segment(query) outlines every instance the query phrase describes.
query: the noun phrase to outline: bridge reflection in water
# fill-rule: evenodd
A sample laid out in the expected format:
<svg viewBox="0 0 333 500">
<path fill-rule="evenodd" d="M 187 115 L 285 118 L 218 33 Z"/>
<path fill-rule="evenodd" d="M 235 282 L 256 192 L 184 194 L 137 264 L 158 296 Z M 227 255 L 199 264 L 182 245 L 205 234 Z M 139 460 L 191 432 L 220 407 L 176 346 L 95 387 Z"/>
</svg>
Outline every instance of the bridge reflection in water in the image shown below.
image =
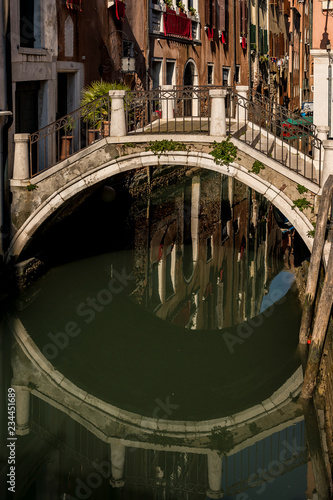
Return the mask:
<svg viewBox="0 0 333 500">
<path fill-rule="evenodd" d="M 301 480 L 301 494 L 305 493 L 307 453 L 303 414 L 297 400 L 302 377 L 297 348 L 299 312 L 295 290 L 288 290 L 288 300 L 276 304 L 260 315 L 262 300 L 273 279 L 280 271 L 293 269 L 293 238 L 289 233 L 283 234 L 276 223 L 270 203 L 238 182 L 215 173 L 203 173 L 197 169 L 180 178 L 179 169 L 150 171 L 151 191 L 143 198 L 142 171 L 111 184 L 117 195 L 106 202 L 105 187 L 59 226 L 53 237 L 68 236 L 67 245 L 77 249 L 87 238 L 81 222 L 88 213 L 93 221 L 104 206 L 109 231 L 100 248 L 106 252 L 99 256 L 56 267 L 20 297 L 8 323 L 14 338 L 11 348 L 13 376 L 11 383 L 17 390 L 18 472 L 21 498 L 28 499 L 31 492 L 38 491 L 41 498 L 59 498 L 50 494 L 50 480 L 55 492 L 64 498 L 175 498 L 193 500 L 201 498 L 221 498 L 224 492 L 240 500 L 250 499 L 249 488 L 257 492 L 280 484 L 286 500 L 290 487 L 281 480 L 288 473 Z M 131 195 L 126 217 L 122 219 L 119 204 L 125 192 Z M 97 223 L 92 229 L 91 241 L 101 229 Z M 114 234 L 123 235 L 121 242 Z"/>
</svg>

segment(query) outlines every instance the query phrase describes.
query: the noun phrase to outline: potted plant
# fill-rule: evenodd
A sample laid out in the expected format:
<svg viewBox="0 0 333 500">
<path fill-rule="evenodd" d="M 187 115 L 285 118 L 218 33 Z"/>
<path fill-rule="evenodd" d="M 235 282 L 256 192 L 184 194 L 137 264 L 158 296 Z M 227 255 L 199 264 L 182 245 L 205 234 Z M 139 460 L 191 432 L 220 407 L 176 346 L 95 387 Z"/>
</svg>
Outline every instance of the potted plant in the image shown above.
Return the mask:
<svg viewBox="0 0 333 500">
<path fill-rule="evenodd" d="M 179 8 L 180 12 L 184 12 L 185 10 L 185 5 L 181 2 L 183 1 L 179 0 L 177 2 L 177 7 Z"/>
<path fill-rule="evenodd" d="M 166 5 L 169 9 L 174 9 L 173 0 L 164 0 L 164 1 Z"/>
<path fill-rule="evenodd" d="M 94 81 L 82 90 L 81 106 L 86 108 L 82 113 L 84 122 L 88 123 L 89 128 L 88 131 L 88 143 L 95 141 L 96 131 L 104 136 L 109 136 L 109 111 L 111 103 L 109 101 L 108 92 L 111 90 L 125 90 L 129 92 L 131 89 L 126 85 L 122 83 L 99 81 Z M 127 101 L 130 99 L 130 95 L 126 97 Z"/>
<path fill-rule="evenodd" d="M 63 160 L 67 158 L 70 154 L 71 145 L 73 137 L 74 137 L 72 133 L 76 126 L 76 122 L 73 116 L 69 115 L 68 115 L 66 119 L 66 121 L 63 127 L 63 129 L 65 133 L 61 138 L 61 145 L 60 160 Z"/>
<path fill-rule="evenodd" d="M 196 9 L 193 7 L 189 7 L 189 11 L 192 16 L 195 17 L 196 17 L 196 13 L 197 13 Z"/>
</svg>

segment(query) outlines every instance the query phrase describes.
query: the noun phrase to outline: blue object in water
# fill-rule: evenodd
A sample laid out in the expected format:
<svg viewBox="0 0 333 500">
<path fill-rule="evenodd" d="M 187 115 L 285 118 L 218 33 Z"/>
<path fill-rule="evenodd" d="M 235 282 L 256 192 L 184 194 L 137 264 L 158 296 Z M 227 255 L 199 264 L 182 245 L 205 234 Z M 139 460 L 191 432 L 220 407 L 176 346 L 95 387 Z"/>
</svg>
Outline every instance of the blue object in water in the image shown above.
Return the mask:
<svg viewBox="0 0 333 500">
<path fill-rule="evenodd" d="M 285 271 L 281 271 L 272 281 L 269 288 L 269 293 L 263 297 L 261 305 L 260 314 L 273 304 L 279 300 L 285 295 L 286 295 L 295 279 L 295 275 L 293 273 Z"/>
</svg>

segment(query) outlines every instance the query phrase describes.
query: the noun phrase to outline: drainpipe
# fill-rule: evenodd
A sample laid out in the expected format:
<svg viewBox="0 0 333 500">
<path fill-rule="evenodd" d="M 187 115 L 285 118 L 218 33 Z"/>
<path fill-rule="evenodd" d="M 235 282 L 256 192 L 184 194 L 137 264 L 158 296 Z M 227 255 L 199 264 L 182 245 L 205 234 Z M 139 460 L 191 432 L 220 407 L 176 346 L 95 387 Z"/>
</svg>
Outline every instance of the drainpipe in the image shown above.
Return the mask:
<svg viewBox="0 0 333 500">
<path fill-rule="evenodd" d="M 248 52 L 248 61 L 249 81 L 248 85 L 249 87 L 249 95 L 251 95 L 252 84 L 252 80 L 251 78 L 252 74 L 251 63 L 252 65 L 251 56 L 251 0 L 248 0 L 247 6 L 248 10 L 248 35 L 247 33 L 248 38 L 247 38 L 249 43 L 248 44 L 247 48 Z"/>
<path fill-rule="evenodd" d="M 10 45 L 8 36 L 9 30 L 8 26 L 9 22 L 9 0 L 3 0 L 1 7 L 1 13 L 2 22 L 0 22 L 0 60 L 1 66 L 6 69 L 1 72 L 0 85 L 0 264 L 6 250 L 6 243 L 8 240 L 8 234 L 9 226 L 6 215 L 5 196 L 5 188 L 6 176 L 5 172 L 8 153 L 8 130 L 12 123 L 12 112 L 7 109 L 8 105 L 11 101 L 11 76 L 10 53 Z"/>
<path fill-rule="evenodd" d="M 147 0 L 146 3 L 146 90 L 149 90 L 149 69 L 150 49 L 150 17 L 149 13 L 150 9 L 150 0 Z"/>
<path fill-rule="evenodd" d="M 236 38 L 237 40 L 236 25 L 236 3 L 234 0 L 233 5 L 233 15 L 234 35 L 234 57 L 233 84 L 232 86 L 235 87 L 236 83 L 235 79 L 236 77 L 236 68 L 237 64 L 236 60 L 237 56 L 236 49 L 237 51 L 237 43 Z M 239 2 L 238 3 L 240 6 Z"/>
</svg>

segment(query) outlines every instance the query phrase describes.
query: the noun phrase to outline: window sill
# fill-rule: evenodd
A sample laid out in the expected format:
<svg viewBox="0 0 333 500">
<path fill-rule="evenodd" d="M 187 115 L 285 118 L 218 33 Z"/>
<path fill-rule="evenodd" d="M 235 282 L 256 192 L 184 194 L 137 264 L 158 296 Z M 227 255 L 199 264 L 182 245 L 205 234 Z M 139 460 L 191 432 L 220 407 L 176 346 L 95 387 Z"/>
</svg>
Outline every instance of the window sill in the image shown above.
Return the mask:
<svg viewBox="0 0 333 500">
<path fill-rule="evenodd" d="M 48 54 L 48 50 L 47 49 L 39 48 L 33 48 L 19 47 L 18 49 L 18 53 L 22 54 L 40 56 L 45 56 Z"/>
<path fill-rule="evenodd" d="M 159 31 L 155 30 L 150 30 L 150 35 L 157 38 L 162 39 L 175 41 L 181 43 L 196 45 L 201 45 L 201 39 L 190 39 L 185 37 L 170 35 L 164 35 L 164 32 Z"/>
</svg>

